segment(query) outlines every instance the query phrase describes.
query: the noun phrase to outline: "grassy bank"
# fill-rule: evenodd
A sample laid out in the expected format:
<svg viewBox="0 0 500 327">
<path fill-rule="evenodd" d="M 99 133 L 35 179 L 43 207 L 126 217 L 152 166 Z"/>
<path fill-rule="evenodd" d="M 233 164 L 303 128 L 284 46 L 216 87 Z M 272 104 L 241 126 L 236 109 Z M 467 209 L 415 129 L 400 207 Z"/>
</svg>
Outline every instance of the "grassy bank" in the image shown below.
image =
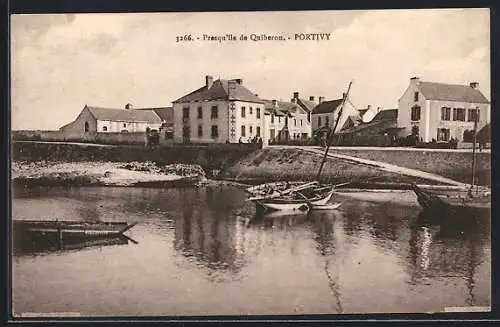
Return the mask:
<svg viewBox="0 0 500 327">
<path fill-rule="evenodd" d="M 369 150 L 351 150 L 335 149 L 336 153 L 372 160 L 384 162 L 404 167 L 421 170 L 427 172 L 436 174 L 465 183 L 472 183 L 472 153 L 468 152 L 436 152 L 416 151 L 394 150 L 389 151 Z M 491 187 L 491 154 L 478 152 L 476 158 L 476 183 L 480 185 Z"/>
<path fill-rule="evenodd" d="M 224 172 L 223 177 L 237 181 L 255 184 L 263 182 L 273 181 L 286 179 L 291 180 L 311 180 L 315 179 L 321 163 L 322 157 L 305 151 L 300 149 L 277 149 L 270 148 L 257 152 L 253 153 L 241 159 Z M 376 168 L 354 163 L 339 159 L 332 158 L 328 158 L 323 168 L 321 179 L 328 182 L 337 183 L 341 183 L 351 181 L 357 181 L 364 182 L 371 181 L 391 183 L 408 183 L 413 182 L 427 184 L 434 184 L 434 182 L 384 171 Z"/>
</svg>

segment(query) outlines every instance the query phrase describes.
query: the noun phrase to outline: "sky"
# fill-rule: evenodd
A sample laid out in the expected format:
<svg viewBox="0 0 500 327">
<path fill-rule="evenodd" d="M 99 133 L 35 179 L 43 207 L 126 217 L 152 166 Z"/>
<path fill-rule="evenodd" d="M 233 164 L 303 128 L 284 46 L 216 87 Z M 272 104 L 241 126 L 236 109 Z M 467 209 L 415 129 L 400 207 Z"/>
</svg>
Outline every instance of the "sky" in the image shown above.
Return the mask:
<svg viewBox="0 0 500 327">
<path fill-rule="evenodd" d="M 296 90 L 304 98 L 324 96 L 327 100 L 341 97 L 349 82 L 353 81 L 349 99 L 358 108 L 374 107 L 397 108 L 398 100 L 408 86 L 411 77 L 418 76 L 421 80 L 454 84 L 468 84 L 476 80 L 481 91 L 490 99 L 490 26 L 488 9 L 431 9 L 421 10 L 319 11 L 210 13 L 139 13 L 11 15 L 11 125 L 13 130 L 25 129 L 52 130 L 74 120 L 85 105 L 122 109 L 128 102 L 137 107 L 153 107 L 170 106 L 172 101 L 204 85 L 205 75 L 223 79 L 242 78 L 245 86 L 262 98 L 288 101 Z M 236 36 L 253 34 L 284 35 L 287 41 L 206 41 L 176 42 L 176 36 L 190 35 L 203 38 L 203 34 L 218 36 L 228 33 Z M 295 33 L 331 33 L 329 41 L 294 40 Z"/>
</svg>

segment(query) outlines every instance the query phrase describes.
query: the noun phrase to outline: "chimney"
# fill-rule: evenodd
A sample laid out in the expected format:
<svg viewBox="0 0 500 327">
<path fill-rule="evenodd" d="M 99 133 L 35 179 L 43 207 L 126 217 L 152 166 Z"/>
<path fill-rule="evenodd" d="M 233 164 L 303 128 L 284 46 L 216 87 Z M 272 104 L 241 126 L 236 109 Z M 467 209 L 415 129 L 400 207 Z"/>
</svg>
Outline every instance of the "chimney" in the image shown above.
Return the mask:
<svg viewBox="0 0 500 327">
<path fill-rule="evenodd" d="M 289 100 L 293 103 L 296 103 L 296 99 L 295 98 L 291 98 L 291 100 Z"/>
<path fill-rule="evenodd" d="M 127 103 L 125 106 L 125 109 L 130 110 L 128 109 L 133 109 L 133 105 L 131 103 Z"/>
<path fill-rule="evenodd" d="M 470 85 L 471 88 L 476 89 L 478 88 L 479 84 L 478 82 L 471 82 Z"/>
<path fill-rule="evenodd" d="M 315 98 L 314 96 L 310 96 L 309 98 L 309 102 L 310 101 L 314 102 Z"/>
<path fill-rule="evenodd" d="M 410 83 L 418 83 L 420 80 L 420 78 L 418 77 L 411 77 L 410 79 Z"/>
<path fill-rule="evenodd" d="M 213 77 L 209 75 L 206 75 L 205 78 L 205 82 L 207 89 L 210 89 L 212 87 L 213 83 Z"/>
<path fill-rule="evenodd" d="M 321 97 L 318 97 L 320 105 L 324 100 L 324 97 L 323 96 L 319 96 Z"/>
<path fill-rule="evenodd" d="M 381 106 L 377 107 L 377 112 L 378 114 L 381 110 L 381 107 L 379 107 Z"/>
<path fill-rule="evenodd" d="M 367 111 L 370 111 L 372 107 L 370 104 L 367 106 Z"/>
<path fill-rule="evenodd" d="M 273 107 L 276 107 L 277 103 L 277 100 L 272 100 L 272 103 Z"/>
<path fill-rule="evenodd" d="M 243 81 L 242 79 L 232 79 L 234 80 L 230 80 L 237 83 L 238 84 L 242 85 Z"/>
<path fill-rule="evenodd" d="M 293 98 L 298 99 L 299 97 L 299 92 L 294 92 L 293 94 Z"/>
</svg>

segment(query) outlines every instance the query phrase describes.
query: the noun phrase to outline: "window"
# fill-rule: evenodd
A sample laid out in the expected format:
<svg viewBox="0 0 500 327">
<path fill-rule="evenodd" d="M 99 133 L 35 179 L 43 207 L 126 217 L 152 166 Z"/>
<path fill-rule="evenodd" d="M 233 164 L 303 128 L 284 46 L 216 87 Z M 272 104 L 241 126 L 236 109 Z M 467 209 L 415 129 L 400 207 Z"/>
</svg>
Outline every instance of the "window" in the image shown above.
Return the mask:
<svg viewBox="0 0 500 327">
<path fill-rule="evenodd" d="M 89 126 L 88 122 L 85 122 L 84 126 L 84 130 L 85 132 L 89 132 Z"/>
<path fill-rule="evenodd" d="M 325 126 L 329 126 L 329 116 L 326 116 L 325 119 Z"/>
<path fill-rule="evenodd" d="M 441 110 L 441 120 L 449 121 L 450 119 L 451 112 L 451 108 L 447 107 L 442 107 Z"/>
<path fill-rule="evenodd" d="M 275 138 L 275 129 L 270 129 L 270 138 L 274 140 Z"/>
<path fill-rule="evenodd" d="M 203 117 L 203 111 L 201 106 L 199 106 L 197 110 L 198 114 L 197 117 L 198 119 L 202 119 Z"/>
<path fill-rule="evenodd" d="M 244 137 L 246 136 L 246 130 L 244 125 L 242 125 L 241 128 L 241 136 Z"/>
<path fill-rule="evenodd" d="M 183 107 L 183 120 L 189 119 L 189 107 L 185 107 L 184 109 Z"/>
<path fill-rule="evenodd" d="M 420 106 L 415 106 L 411 108 L 411 120 L 414 121 L 419 121 L 421 117 L 421 110 Z"/>
<path fill-rule="evenodd" d="M 217 105 L 213 106 L 211 108 L 211 118 L 214 119 L 218 118 L 218 109 Z"/>
<path fill-rule="evenodd" d="M 260 118 L 260 108 L 256 108 L 256 118 Z"/>
<path fill-rule="evenodd" d="M 465 109 L 463 108 L 453 108 L 453 120 L 456 121 L 465 121 Z"/>
<path fill-rule="evenodd" d="M 278 123 L 281 123 L 281 118 L 282 117 L 278 116 Z"/>
<path fill-rule="evenodd" d="M 473 122 L 477 119 L 478 122 L 479 120 L 479 109 L 469 109 L 468 112 L 468 119 L 467 119 L 470 123 L 471 121 Z"/>
<path fill-rule="evenodd" d="M 419 92 L 415 92 L 414 95 L 414 99 L 415 103 L 417 101 L 419 101 Z"/>
<path fill-rule="evenodd" d="M 249 128 L 249 134 L 252 135 L 253 131 L 253 126 L 250 125 Z"/>
<path fill-rule="evenodd" d="M 294 121 L 294 126 L 297 126 L 297 122 L 295 118 Z"/>
<path fill-rule="evenodd" d="M 106 132 L 107 130 L 107 126 L 103 126 L 103 131 Z"/>
<path fill-rule="evenodd" d="M 300 123 L 301 128 L 303 125 L 303 120 L 301 118 Z"/>
<path fill-rule="evenodd" d="M 203 135 L 203 127 L 200 123 L 200 125 L 198 125 L 198 137 L 202 137 Z"/>
<path fill-rule="evenodd" d="M 125 122 L 123 125 L 123 128 L 126 128 L 127 126 L 127 124 Z"/>
<path fill-rule="evenodd" d="M 241 107 L 241 116 L 242 118 L 246 117 L 245 107 Z"/>
<path fill-rule="evenodd" d="M 318 127 L 321 127 L 321 117 L 318 117 Z"/>
<path fill-rule="evenodd" d="M 271 123 L 274 123 L 274 114 L 271 114 Z"/>
<path fill-rule="evenodd" d="M 218 126 L 216 125 L 212 125 L 211 128 L 211 137 L 214 138 L 218 138 L 219 135 L 218 130 Z"/>
<path fill-rule="evenodd" d="M 256 136 L 259 136 L 260 138 L 260 133 L 261 129 L 260 126 L 257 126 L 256 129 Z"/>
<path fill-rule="evenodd" d="M 252 115 L 253 113 L 253 108 L 251 107 L 249 107 L 249 114 Z"/>
<path fill-rule="evenodd" d="M 448 142 L 450 137 L 450 133 L 449 129 L 443 128 L 438 128 L 437 131 L 437 141 L 440 142 Z"/>
</svg>

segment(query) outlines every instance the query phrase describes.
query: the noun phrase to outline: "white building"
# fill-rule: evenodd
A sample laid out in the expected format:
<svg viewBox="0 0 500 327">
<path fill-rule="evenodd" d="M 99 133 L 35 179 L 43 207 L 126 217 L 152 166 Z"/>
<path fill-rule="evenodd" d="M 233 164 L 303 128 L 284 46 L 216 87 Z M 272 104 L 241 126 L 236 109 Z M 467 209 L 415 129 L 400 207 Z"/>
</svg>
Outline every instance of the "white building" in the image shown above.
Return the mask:
<svg viewBox="0 0 500 327">
<path fill-rule="evenodd" d="M 273 100 L 264 100 L 265 104 L 265 118 L 264 126 L 265 126 L 263 139 L 270 140 L 271 142 L 278 141 L 282 141 L 306 139 L 311 137 L 311 125 L 308 112 L 295 102 L 288 102 Z"/>
<path fill-rule="evenodd" d="M 256 136 L 262 137 L 264 110 L 264 104 L 262 100 L 244 86 L 242 79 L 223 80 L 219 79 L 214 81 L 212 76 L 205 76 L 205 84 L 200 88 L 178 99 L 173 102 L 174 116 L 174 143 L 237 143 L 241 141 L 246 142 Z"/>
<path fill-rule="evenodd" d="M 418 77 L 412 77 L 408 87 L 399 100 L 397 121 L 398 127 L 405 128 L 405 134 L 418 134 L 426 143 L 434 140 L 441 142 L 448 142 L 452 137 L 462 142 L 465 134 L 473 130 L 475 118 L 478 114 L 478 130 L 490 122 L 490 105 L 488 100 L 478 89 L 478 83 L 474 82 L 467 85 L 458 85 L 420 81 Z"/>
<path fill-rule="evenodd" d="M 328 128 L 332 128 L 335 126 L 340 110 L 342 106 L 343 98 L 332 100 L 326 101 L 320 96 L 319 104 L 315 106 L 312 112 L 312 129 L 313 133 L 321 128 L 322 130 Z M 354 117 L 359 118 L 359 113 L 357 109 L 349 102 L 351 101 L 346 100 L 340 117 L 335 132 L 339 131 L 345 126 L 347 121 L 350 117 Z"/>
<path fill-rule="evenodd" d="M 147 128 L 159 130 L 163 122 L 159 115 L 152 110 L 139 110 L 133 109 L 129 106 L 124 109 L 114 109 L 89 106 L 86 105 L 74 121 L 61 127 L 59 130 L 68 136 L 77 137 L 81 136 L 82 138 L 92 133 L 96 133 L 145 132 Z"/>
</svg>

